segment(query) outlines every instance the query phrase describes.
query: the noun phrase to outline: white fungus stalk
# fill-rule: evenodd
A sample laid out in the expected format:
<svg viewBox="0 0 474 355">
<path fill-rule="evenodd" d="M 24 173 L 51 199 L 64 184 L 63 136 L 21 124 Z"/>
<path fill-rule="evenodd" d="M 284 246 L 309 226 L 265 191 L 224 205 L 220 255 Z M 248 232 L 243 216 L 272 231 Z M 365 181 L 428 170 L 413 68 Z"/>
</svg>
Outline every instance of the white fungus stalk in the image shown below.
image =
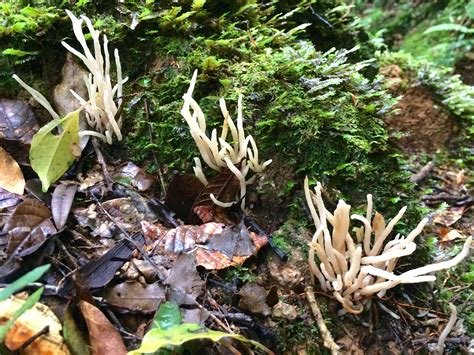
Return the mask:
<svg viewBox="0 0 474 355">
<path fill-rule="evenodd" d="M 455 306 L 451 303 L 449 303 L 450 310 L 451 312 L 449 320 L 439 337 L 437 345 L 435 350 L 434 353 L 439 355 L 443 354 L 445 346 L 445 342 L 447 337 L 453 328 L 457 320 L 457 310 Z"/>
<path fill-rule="evenodd" d="M 90 74 L 83 77 L 86 85 L 89 98 L 83 98 L 71 89 L 71 93 L 85 108 L 88 123 L 95 131 L 85 130 L 80 133 L 81 136 L 88 135 L 92 135 L 100 138 L 111 144 L 115 135 L 120 142 L 122 139 L 121 127 L 122 125 L 122 119 L 119 113 L 119 108 L 122 103 L 123 84 L 129 79 L 127 78 L 123 79 L 119 54 L 117 49 L 114 50 L 114 55 L 116 71 L 116 82 L 113 86 L 110 73 L 111 64 L 107 37 L 103 35 L 103 44 L 100 43 L 100 32 L 95 30 L 90 19 L 82 14 L 80 19 L 74 16 L 70 11 L 66 10 L 66 12 L 72 22 L 74 35 L 82 48 L 82 53 L 63 41 L 62 45 L 69 51 L 80 59 L 90 72 Z M 87 44 L 82 27 L 84 21 L 92 39 L 94 52 L 93 54 Z"/>
<path fill-rule="evenodd" d="M 392 240 L 386 241 L 397 223 L 402 217 L 406 209 L 404 206 L 393 219 L 386 225 L 382 214 L 376 213 L 372 221 L 372 195 L 367 196 L 367 212 L 365 216 L 355 214 L 349 215 L 350 206 L 340 200 L 333 215 L 325 207 L 321 195 L 322 185 L 318 183 L 313 193 L 309 187 L 309 181 L 306 176 L 304 183 L 305 197 L 315 225 L 317 229 L 310 244 L 309 259 L 309 265 L 312 273 L 319 282 L 323 291 L 334 291 L 333 296 L 343 305 L 343 311 L 357 314 L 370 305 L 370 297 L 377 293 L 377 297 L 383 297 L 386 291 L 400 284 L 409 283 L 431 282 L 435 280 L 435 276 L 430 273 L 449 268 L 461 262 L 469 253 L 472 237 L 467 238 L 460 253 L 452 259 L 420 267 L 397 275 L 393 272 L 399 258 L 404 256 L 411 255 L 416 249 L 415 239 L 429 220 L 423 219 L 414 230 L 409 233 L 407 237 L 398 235 Z M 359 244 L 349 234 L 349 227 L 350 219 L 362 222 L 363 226 L 359 230 Z M 328 228 L 326 220 L 333 226 L 331 233 Z"/>
<path fill-rule="evenodd" d="M 241 200 L 241 208 L 245 209 L 245 202 L 246 186 L 255 180 L 255 175 L 249 178 L 246 177 L 251 170 L 254 174 L 261 173 L 271 162 L 271 160 L 259 163 L 258 149 L 254 139 L 251 135 L 246 136 L 244 131 L 243 122 L 242 94 L 238 99 L 238 111 L 236 125 L 233 121 L 227 109 L 224 99 L 222 97 L 219 101 L 220 108 L 224 119 L 221 133 L 219 136 L 216 129 L 212 130 L 208 136 L 206 118 L 199 105 L 192 96 L 197 80 L 197 71 L 194 71 L 188 90 L 183 96 L 184 103 L 181 112 L 182 115 L 189 127 L 190 133 L 194 140 L 205 163 L 212 169 L 220 172 L 228 169 L 236 176 L 240 186 L 240 191 L 234 202 L 228 202 L 218 201 L 215 196 L 211 196 L 212 201 L 217 205 L 223 207 L 227 207 L 231 205 L 236 201 Z M 195 165 L 194 170 L 195 174 L 205 186 L 208 181 L 203 172 L 200 159 L 195 157 Z M 228 141 L 228 132 L 232 136 L 230 141 Z"/>
</svg>

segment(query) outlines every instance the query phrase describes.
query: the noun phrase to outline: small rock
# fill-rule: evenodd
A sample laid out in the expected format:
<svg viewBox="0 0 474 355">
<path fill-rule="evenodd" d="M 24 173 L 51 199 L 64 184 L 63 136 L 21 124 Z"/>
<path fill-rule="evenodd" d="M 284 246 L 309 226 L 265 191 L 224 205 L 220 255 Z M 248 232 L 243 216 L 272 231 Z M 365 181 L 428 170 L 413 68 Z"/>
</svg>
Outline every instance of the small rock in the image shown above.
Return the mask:
<svg viewBox="0 0 474 355">
<path fill-rule="evenodd" d="M 280 285 L 286 288 L 293 288 L 298 285 L 302 282 L 304 278 L 300 270 L 296 269 L 295 265 L 289 264 L 278 264 L 272 261 L 267 264 L 268 265 L 271 276 L 277 280 Z"/>
<path fill-rule="evenodd" d="M 269 316 L 271 313 L 271 309 L 266 303 L 266 299 L 267 295 L 266 290 L 262 287 L 256 284 L 250 283 L 246 283 L 241 289 L 238 294 L 242 296 L 239 302 L 239 306 L 241 309 L 249 311 L 254 314 L 260 314 L 264 316 Z"/>
<path fill-rule="evenodd" d="M 293 320 L 297 318 L 298 314 L 296 307 L 280 301 L 273 307 L 272 314 L 273 317 L 281 318 L 289 320 Z"/>
</svg>

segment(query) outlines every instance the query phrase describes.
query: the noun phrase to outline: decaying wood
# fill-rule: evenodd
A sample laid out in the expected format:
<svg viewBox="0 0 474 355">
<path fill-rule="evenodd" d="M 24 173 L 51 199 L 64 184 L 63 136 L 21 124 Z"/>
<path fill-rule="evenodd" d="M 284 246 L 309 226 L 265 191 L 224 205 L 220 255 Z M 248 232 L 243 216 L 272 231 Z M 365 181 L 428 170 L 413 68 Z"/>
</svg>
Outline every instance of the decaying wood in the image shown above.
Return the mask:
<svg viewBox="0 0 474 355">
<path fill-rule="evenodd" d="M 433 162 L 430 161 L 430 162 L 421 168 L 419 172 L 411 176 L 410 181 L 416 184 L 418 184 L 421 182 L 426 179 L 431 172 L 433 170 L 434 166 Z"/>
</svg>

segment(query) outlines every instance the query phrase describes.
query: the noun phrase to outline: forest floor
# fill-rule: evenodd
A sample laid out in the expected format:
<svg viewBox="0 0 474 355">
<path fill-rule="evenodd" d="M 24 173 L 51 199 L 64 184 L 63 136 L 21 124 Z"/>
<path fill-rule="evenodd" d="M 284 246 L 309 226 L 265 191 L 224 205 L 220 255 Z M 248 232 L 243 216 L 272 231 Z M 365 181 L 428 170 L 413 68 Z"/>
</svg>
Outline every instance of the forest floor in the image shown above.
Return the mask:
<svg viewBox="0 0 474 355">
<path fill-rule="evenodd" d="M 27 239 L 10 237 L 4 241 L 6 259 L 1 268 L 2 275 L 12 275 L 24 265 L 52 264 L 42 302 L 59 315 L 62 324 L 72 314 L 76 325 L 67 331 L 80 333 L 88 327 L 92 347 L 134 349 L 139 345 L 158 306 L 166 300 L 180 305 L 184 323 L 198 323 L 229 333 L 237 333 L 259 342 L 277 353 L 325 353 L 320 331 L 316 326 L 308 299 L 307 289 L 312 283 L 307 263 L 307 244 L 313 232 L 297 224 L 287 223 L 281 230 L 281 205 L 270 208 L 257 204 L 251 212 L 259 221 L 239 213 L 235 208 L 223 209 L 209 203 L 209 194 L 214 192 L 218 196 L 235 193 L 235 183 L 226 173 L 219 175 L 205 190 L 192 176 L 176 174 L 169 185 L 165 197 L 160 191 L 158 178 L 152 178 L 131 161 L 121 161 L 95 142 L 74 168 L 85 171 L 70 180 L 61 181 L 52 193 L 42 193 L 39 181 L 26 173 L 26 195 L 20 196 L 1 191 L 1 225 L 30 231 Z M 438 259 L 445 258 L 444 250 L 458 240 L 473 234 L 473 200 L 468 181 L 467 171 L 450 159 L 437 155 L 417 154 L 421 149 L 433 151 L 444 145 L 455 130 L 448 114 L 438 112 L 425 88 L 411 89 L 398 105 L 401 111 L 397 117 L 387 123 L 392 130 L 408 132 L 397 144 L 413 156 L 407 169 L 413 172 L 412 181 L 418 185 L 420 202 L 430 209 L 425 242 Z M 439 304 L 440 292 L 452 302 L 460 299 L 463 292 L 470 292 L 472 270 L 468 276 L 447 271 L 438 275 L 440 290 L 428 285 L 404 288 L 374 302 L 370 310 L 359 316 L 336 316 L 340 307 L 332 296 L 316 290 L 317 300 L 331 333 L 343 354 L 400 354 L 417 353 L 434 345 L 449 316 Z M 44 311 L 39 318 L 24 319 L 26 329 L 11 331 L 5 344 L 33 343 L 26 348 L 37 352 L 43 340 L 44 324 L 54 323 L 55 316 Z M 213 345 L 203 340 L 196 340 L 186 347 L 212 353 L 246 353 L 250 348 L 237 342 L 220 342 Z M 472 340 L 459 322 L 446 342 L 447 349 L 467 350 Z M 12 117 L 11 112 L 29 112 L 27 108 L 14 106 L 15 110 L 4 109 L 0 120 L 21 123 L 22 127 L 33 126 L 33 116 Z M 421 117 L 430 117 L 429 127 L 410 130 Z M 473 313 L 470 295 L 458 311 L 462 314 Z M 26 159 L 26 149 L 16 149 L 15 159 L 20 162 Z M 21 141 L 11 141 L 7 148 L 21 147 Z M 22 103 L 3 101 L 5 109 Z M 200 207 L 199 217 L 209 223 L 202 225 L 194 213 Z M 61 341 L 53 346 L 64 346 Z"/>
</svg>

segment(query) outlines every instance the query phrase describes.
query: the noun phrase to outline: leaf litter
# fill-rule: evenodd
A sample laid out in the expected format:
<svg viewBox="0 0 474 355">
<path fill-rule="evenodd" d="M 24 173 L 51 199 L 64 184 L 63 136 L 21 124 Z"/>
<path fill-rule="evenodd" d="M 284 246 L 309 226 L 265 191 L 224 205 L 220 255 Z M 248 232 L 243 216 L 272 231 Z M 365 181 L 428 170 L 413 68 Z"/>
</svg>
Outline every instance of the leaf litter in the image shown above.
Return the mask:
<svg viewBox="0 0 474 355">
<path fill-rule="evenodd" d="M 48 273 L 49 294 L 45 302 L 52 302 L 50 296 L 58 297 L 65 311 L 59 317 L 63 321 L 63 338 L 72 353 L 102 352 L 125 353 L 127 349 L 136 349 L 140 343 L 148 349 L 182 345 L 204 338 L 220 341 L 218 347 L 225 347 L 229 336 L 243 342 L 252 338 L 275 349 L 275 334 L 270 330 L 276 323 L 302 322 L 310 326 L 307 314 L 301 314 L 299 295 L 308 281 L 301 271 L 306 262 L 293 251 L 293 262 L 285 264 L 283 254 L 276 252 L 263 258 L 256 258 L 263 248 L 272 242 L 271 237 L 238 208 L 226 208 L 214 205 L 211 195 L 221 202 L 234 202 L 239 186 L 234 175 L 224 171 L 204 185 L 193 176 L 176 174 L 170 183 L 163 201 L 156 197 L 155 181 L 134 163 L 125 161 L 104 166 L 96 165 L 78 176 L 55 172 L 54 178 L 45 168 L 42 184 L 28 177 L 25 196 L 0 189 L 0 242 L 5 271 L 0 272 L 0 279 L 4 280 L 28 268 L 37 259 L 55 260 L 55 268 Z M 436 221 L 445 226 L 456 225 L 470 208 L 462 173 L 447 175 L 446 180 L 457 189 L 449 214 L 441 214 Z M 167 303 L 179 311 L 179 317 L 171 322 L 172 333 L 164 333 L 156 318 Z M 457 233 L 447 233 L 443 242 L 465 237 L 461 228 Z M 258 268 L 257 277 L 242 274 L 249 268 Z M 113 185 L 110 190 L 104 175 L 104 168 L 108 170 Z M 433 195 L 425 200 L 431 203 L 443 197 Z M 43 191 L 45 186 L 54 186 L 53 193 Z M 210 343 L 200 342 L 199 347 L 207 350 Z M 208 325 L 226 332 L 209 331 Z M 231 347 L 246 347 L 236 341 Z M 150 324 L 152 315 L 157 311 L 155 321 Z M 233 334 L 236 330 L 247 337 Z M 142 344 L 139 338 L 147 333 Z M 306 237 L 296 236 L 305 243 Z M 173 341 L 164 339 L 169 334 Z"/>
</svg>

